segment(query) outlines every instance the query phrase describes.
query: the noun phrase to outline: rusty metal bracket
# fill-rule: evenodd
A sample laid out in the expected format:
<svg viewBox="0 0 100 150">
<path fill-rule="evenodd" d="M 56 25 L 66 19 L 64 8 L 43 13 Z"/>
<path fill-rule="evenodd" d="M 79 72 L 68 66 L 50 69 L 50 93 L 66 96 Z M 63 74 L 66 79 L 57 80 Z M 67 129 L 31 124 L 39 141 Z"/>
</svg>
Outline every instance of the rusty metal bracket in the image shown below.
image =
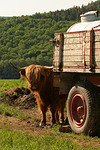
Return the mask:
<svg viewBox="0 0 100 150">
<path fill-rule="evenodd" d="M 86 36 L 86 32 L 84 32 L 83 35 L 83 39 L 82 52 L 82 57 L 83 55 L 82 59 L 83 67 L 86 68 L 85 53 L 85 48 L 86 40 L 85 42 Z"/>
<path fill-rule="evenodd" d="M 64 39 L 64 34 L 62 32 L 60 35 L 60 40 L 59 53 L 59 69 L 58 67 L 59 71 L 62 71 L 63 65 L 63 59 L 62 61 L 63 57 L 63 51 Z"/>
<path fill-rule="evenodd" d="M 89 71 L 94 72 L 95 72 L 95 62 L 94 58 L 95 56 L 94 57 L 93 52 L 94 48 L 93 50 L 94 44 L 94 40 L 95 36 L 94 35 L 94 31 L 92 27 L 92 30 L 90 32 L 90 66 Z"/>
<path fill-rule="evenodd" d="M 60 45 L 60 41 L 59 40 L 55 38 L 55 39 L 50 40 L 51 43 L 52 41 L 53 46 L 59 46 Z"/>
</svg>

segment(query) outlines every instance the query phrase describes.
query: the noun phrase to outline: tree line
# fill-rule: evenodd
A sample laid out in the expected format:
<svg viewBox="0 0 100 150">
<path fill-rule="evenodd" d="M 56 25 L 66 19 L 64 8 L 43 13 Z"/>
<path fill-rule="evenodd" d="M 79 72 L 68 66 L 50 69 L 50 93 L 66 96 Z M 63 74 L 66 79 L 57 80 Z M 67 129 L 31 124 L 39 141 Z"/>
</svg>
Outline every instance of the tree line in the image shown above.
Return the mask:
<svg viewBox="0 0 100 150">
<path fill-rule="evenodd" d="M 52 43 L 49 41 L 54 38 L 54 33 L 63 32 L 65 32 L 71 25 L 80 20 L 79 16 L 84 12 L 90 10 L 99 10 L 100 8 L 100 2 L 99 0 L 95 2 L 92 2 L 86 6 L 78 7 L 77 6 L 66 10 L 64 10 L 46 13 L 41 13 L 43 14 L 37 13 L 36 14 L 29 16 L 13 17 L 5 18 L 0 18 L 0 78 L 2 79 L 7 78 L 19 78 L 19 73 L 12 68 L 9 62 L 11 62 L 20 67 L 26 66 L 30 64 L 51 65 L 52 65 L 53 55 L 53 48 Z"/>
</svg>

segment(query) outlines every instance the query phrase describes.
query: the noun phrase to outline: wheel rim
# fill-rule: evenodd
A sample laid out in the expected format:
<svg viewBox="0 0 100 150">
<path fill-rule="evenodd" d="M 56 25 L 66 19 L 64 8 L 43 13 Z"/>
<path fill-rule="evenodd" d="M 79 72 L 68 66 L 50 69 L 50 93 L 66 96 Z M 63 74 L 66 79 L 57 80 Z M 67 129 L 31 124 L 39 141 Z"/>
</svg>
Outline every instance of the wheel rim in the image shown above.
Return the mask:
<svg viewBox="0 0 100 150">
<path fill-rule="evenodd" d="M 71 118 L 73 125 L 77 127 L 77 128 L 81 128 L 84 124 L 86 119 L 87 111 L 86 102 L 84 97 L 81 93 L 77 91 L 77 92 L 74 93 L 71 99 L 70 104 L 70 108 L 69 109 Z"/>
</svg>

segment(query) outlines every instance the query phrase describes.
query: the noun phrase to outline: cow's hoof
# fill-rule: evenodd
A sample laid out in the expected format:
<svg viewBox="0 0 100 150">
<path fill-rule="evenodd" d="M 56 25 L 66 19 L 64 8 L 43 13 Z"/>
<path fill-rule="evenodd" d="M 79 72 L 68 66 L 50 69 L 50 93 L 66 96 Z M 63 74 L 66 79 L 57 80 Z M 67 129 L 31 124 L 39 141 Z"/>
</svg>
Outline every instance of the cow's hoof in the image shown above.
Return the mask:
<svg viewBox="0 0 100 150">
<path fill-rule="evenodd" d="M 62 126 L 64 123 L 64 122 L 61 118 L 59 122 Z"/>
<path fill-rule="evenodd" d="M 42 122 L 39 124 L 39 127 L 44 128 L 46 125 L 46 123 Z"/>
</svg>

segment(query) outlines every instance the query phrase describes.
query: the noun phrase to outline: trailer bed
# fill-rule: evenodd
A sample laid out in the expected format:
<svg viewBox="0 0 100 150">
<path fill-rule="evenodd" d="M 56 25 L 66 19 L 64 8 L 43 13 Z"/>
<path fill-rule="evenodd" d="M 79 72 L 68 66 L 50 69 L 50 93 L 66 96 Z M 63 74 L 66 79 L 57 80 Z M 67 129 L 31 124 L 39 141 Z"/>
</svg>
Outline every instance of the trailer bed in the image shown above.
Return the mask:
<svg viewBox="0 0 100 150">
<path fill-rule="evenodd" d="M 62 33 L 56 33 L 55 36 L 55 43 L 53 60 L 54 70 L 56 72 L 60 71 L 67 72 L 72 72 L 89 73 L 93 72 L 96 73 L 100 73 L 100 21 L 94 21 L 96 26 L 96 22 L 97 22 L 97 26 L 90 28 L 90 30 L 87 30 L 85 29 L 81 31 L 72 31 L 73 28 L 71 28 L 68 32 Z"/>
</svg>

